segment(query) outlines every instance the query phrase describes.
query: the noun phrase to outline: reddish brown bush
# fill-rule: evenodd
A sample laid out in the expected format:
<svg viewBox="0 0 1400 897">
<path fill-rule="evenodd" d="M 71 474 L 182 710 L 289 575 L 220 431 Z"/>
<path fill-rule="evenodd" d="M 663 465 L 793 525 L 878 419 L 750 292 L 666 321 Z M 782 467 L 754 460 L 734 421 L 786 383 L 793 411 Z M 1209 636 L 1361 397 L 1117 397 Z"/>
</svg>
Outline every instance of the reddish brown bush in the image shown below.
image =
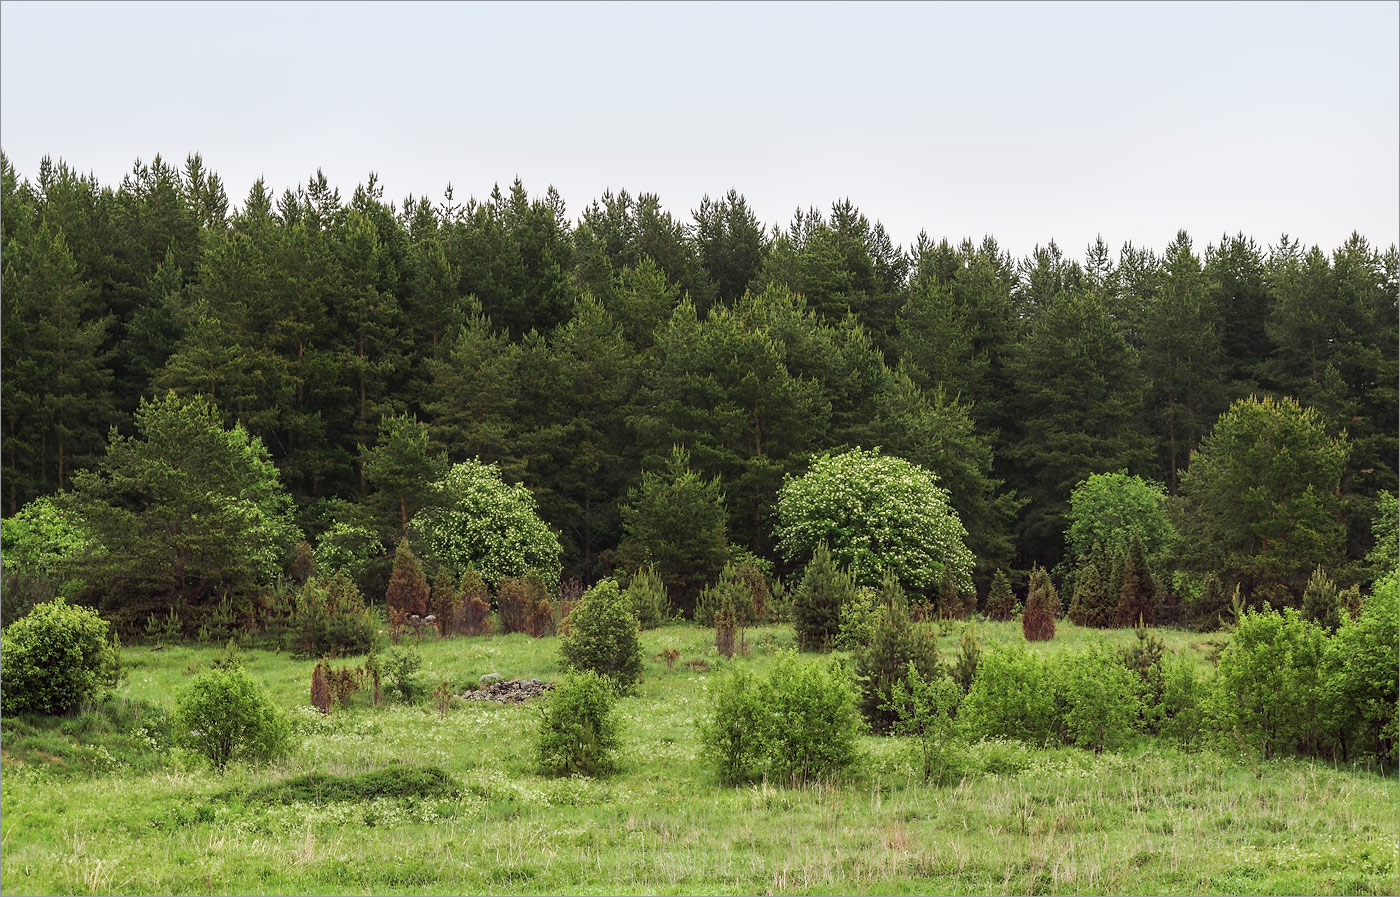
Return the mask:
<svg viewBox="0 0 1400 897">
<path fill-rule="evenodd" d="M 311 703 L 324 714 L 329 714 L 332 701 L 332 695 L 327 676 L 327 664 L 324 660 L 317 663 L 313 671 L 310 690 Z"/>
<path fill-rule="evenodd" d="M 1052 608 L 1058 605 L 1058 598 L 1048 573 L 1038 565 L 1032 570 L 1025 608 L 1022 616 L 1023 634 L 1028 641 L 1052 640 L 1055 633 L 1055 619 L 1052 613 Z"/>
</svg>

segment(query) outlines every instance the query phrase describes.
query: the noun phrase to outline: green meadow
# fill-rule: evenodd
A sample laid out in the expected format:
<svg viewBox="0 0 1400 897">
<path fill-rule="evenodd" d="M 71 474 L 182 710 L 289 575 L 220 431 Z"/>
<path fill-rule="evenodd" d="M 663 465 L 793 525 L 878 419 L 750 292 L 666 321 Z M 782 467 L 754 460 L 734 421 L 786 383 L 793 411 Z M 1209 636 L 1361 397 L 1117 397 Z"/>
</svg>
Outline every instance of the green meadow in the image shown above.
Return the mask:
<svg viewBox="0 0 1400 897">
<path fill-rule="evenodd" d="M 168 744 L 167 718 L 182 687 L 221 655 L 217 647 L 133 645 L 122 649 L 124 680 L 108 703 L 68 718 L 6 718 L 3 723 L 3 786 L 0 790 L 0 890 L 7 894 L 176 893 L 596 893 L 931 893 L 1396 894 L 1398 786 L 1394 775 L 1303 760 L 1265 761 L 1231 750 L 1184 752 L 1147 738 L 1118 753 L 1102 753 L 1001 741 L 958 745 L 945 782 L 925 785 L 909 741 L 866 736 L 858 768 L 838 781 L 722 786 L 702 758 L 697 723 L 706 713 L 716 678 L 735 665 L 764 673 L 794 640 L 789 626 L 749 629 L 746 655 L 725 661 L 714 651 L 712 630 L 674 625 L 642 633 L 648 664 L 642 687 L 616 704 L 623 723 L 620 771 L 602 780 L 538 776 L 532 749 L 538 707 L 461 700 L 373 706 L 363 691 L 325 717 L 308 700 L 313 661 L 257 649 L 244 652 L 244 666 L 293 717 L 293 753 L 268 767 L 231 766 L 223 775 Z M 489 672 L 512 678 L 558 679 L 557 639 L 516 635 L 421 641 L 424 683 L 448 682 L 459 695 Z M 1087 630 L 1065 623 L 1041 652 L 1134 639 L 1132 631 Z M 1160 629 L 1168 648 L 1207 663 L 1219 637 Z M 978 624 L 985 641 L 1020 641 L 1019 625 Z M 944 656 L 956 653 L 958 626 L 940 637 Z"/>
</svg>

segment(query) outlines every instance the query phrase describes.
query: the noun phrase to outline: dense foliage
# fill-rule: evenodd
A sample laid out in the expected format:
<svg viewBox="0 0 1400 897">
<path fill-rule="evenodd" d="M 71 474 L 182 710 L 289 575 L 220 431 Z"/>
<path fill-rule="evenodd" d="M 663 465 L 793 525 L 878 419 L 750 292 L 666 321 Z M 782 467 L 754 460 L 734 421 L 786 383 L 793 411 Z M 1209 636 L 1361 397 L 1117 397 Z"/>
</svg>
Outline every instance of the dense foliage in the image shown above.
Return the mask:
<svg viewBox="0 0 1400 897">
<path fill-rule="evenodd" d="M 176 742 L 201 755 L 221 772 L 232 761 L 267 762 L 286 752 L 290 744 L 291 730 L 286 714 L 272 703 L 265 690 L 240 666 L 209 669 L 198 675 L 180 695 L 173 718 Z"/>
<path fill-rule="evenodd" d="M 887 571 L 893 573 L 906 588 L 930 593 L 949 570 L 957 587 L 970 592 L 974 559 L 965 543 L 967 532 L 932 473 L 902 459 L 858 449 L 844 453 L 815 457 L 806 475 L 786 480 L 779 494 L 776 533 L 779 550 L 790 563 L 803 563 L 810 559 L 821 544 L 828 547 L 839 564 L 848 569 L 858 584 L 877 585 Z"/>
<path fill-rule="evenodd" d="M 568 631 L 560 640 L 561 662 L 566 669 L 589 670 L 607 678 L 620 690 L 629 690 L 639 682 L 643 673 L 643 656 L 639 638 L 639 625 L 630 600 L 613 579 L 605 579 L 584 594 L 568 618 Z"/>
<path fill-rule="evenodd" d="M 587 582 L 654 563 L 673 602 L 687 612 L 740 545 L 790 578 L 821 538 L 870 585 L 893 563 L 907 588 L 936 590 L 950 558 L 961 596 L 986 592 L 1000 568 L 1019 583 L 1035 563 L 1069 577 L 1093 544 L 1156 499 L 1137 488 L 1112 490 L 1086 531 L 1074 489 L 1157 482 L 1179 503 L 1177 552 L 1160 548 L 1156 525 L 1138 527 L 1152 570 L 1187 606 L 1210 589 L 1257 603 L 1297 607 L 1311 572 L 1323 566 L 1341 589 L 1375 580 L 1375 500 L 1395 484 L 1398 255 L 1355 236 L 1330 252 L 1283 237 L 1267 248 L 1240 234 L 1199 246 L 1181 232 L 1160 251 L 1094 242 L 1077 261 L 1052 242 L 1017 260 L 990 238 L 956 244 L 923 236 L 904 248 L 849 201 L 800 212 L 783 228 L 760 225 L 740 193 L 700 201 L 691 221 L 672 216 L 654 194 L 609 193 L 569 215 L 555 190 L 532 196 L 518 181 L 469 200 L 389 202 L 374 177 L 344 197 L 320 173 L 284 192 L 257 181 L 237 203 L 197 155 L 178 167 L 156 157 L 110 187 L 46 159 L 31 182 L 0 159 L 4 303 L 0 332 L 5 517 L 48 495 L 92 541 L 55 590 L 96 595 L 140 620 L 180 603 L 202 613 L 225 593 L 262 589 L 288 562 L 302 530 L 323 572 L 345 571 L 376 597 L 386 587 L 395 543 L 406 533 L 429 568 L 476 566 L 491 587 L 530 571 Z M 878 539 L 877 563 L 830 531 L 783 550 L 779 490 L 863 445 L 926 471 L 947 494 L 931 507 L 962 524 L 922 560 Z M 238 455 L 228 468 L 154 464 L 174 441 L 197 458 Z M 6 572 L 44 595 L 43 576 L 6 554 Z M 67 557 L 61 545 L 30 557 Z"/>
<path fill-rule="evenodd" d="M 550 692 L 543 707 L 535 742 L 537 764 L 544 773 L 555 775 L 604 775 L 614 770 L 619 742 L 619 723 L 614 711 L 615 686 L 606 678 L 588 669 L 570 675 Z"/>
<path fill-rule="evenodd" d="M 4 683 L 0 695 L 5 713 L 59 714 L 73 710 L 82 703 L 95 700 L 115 671 L 116 656 L 109 641 L 109 624 L 89 608 L 70 605 L 61 597 L 38 605 L 26 615 L 5 627 L 0 655 L 0 675 Z"/>
</svg>

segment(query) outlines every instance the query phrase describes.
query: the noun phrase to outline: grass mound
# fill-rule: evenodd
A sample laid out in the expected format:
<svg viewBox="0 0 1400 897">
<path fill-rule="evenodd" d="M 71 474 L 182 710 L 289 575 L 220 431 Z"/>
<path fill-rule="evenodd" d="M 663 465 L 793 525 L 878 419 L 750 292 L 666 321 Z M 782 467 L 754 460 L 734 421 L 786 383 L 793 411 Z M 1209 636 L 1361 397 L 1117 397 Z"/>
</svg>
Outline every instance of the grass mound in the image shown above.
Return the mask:
<svg viewBox="0 0 1400 897">
<path fill-rule="evenodd" d="M 241 797 L 245 802 L 326 804 L 338 802 L 359 802 L 382 798 L 448 798 L 457 796 L 460 791 L 458 784 L 448 773 L 436 766 L 418 767 L 391 766 L 387 768 L 354 775 L 340 775 L 316 773 L 295 777 L 242 792 L 229 792 L 226 797 Z"/>
</svg>

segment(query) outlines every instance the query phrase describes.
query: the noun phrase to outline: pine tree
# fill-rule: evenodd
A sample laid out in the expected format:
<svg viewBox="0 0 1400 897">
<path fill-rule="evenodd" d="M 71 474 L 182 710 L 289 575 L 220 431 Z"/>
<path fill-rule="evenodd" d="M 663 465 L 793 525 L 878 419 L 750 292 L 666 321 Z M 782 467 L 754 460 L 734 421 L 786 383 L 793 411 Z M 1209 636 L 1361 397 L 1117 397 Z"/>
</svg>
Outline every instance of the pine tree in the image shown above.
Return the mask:
<svg viewBox="0 0 1400 897">
<path fill-rule="evenodd" d="M 404 614 L 424 616 L 428 613 L 430 592 L 428 583 L 419 564 L 406 539 L 401 539 L 396 550 L 392 573 L 386 594 L 386 602 L 390 611 L 396 611 Z"/>
<path fill-rule="evenodd" d="M 1015 597 L 1012 591 L 1009 580 L 1004 570 L 998 569 L 993 577 L 987 602 L 987 616 L 991 621 L 1004 622 L 1013 619 L 1017 610 Z"/>
<path fill-rule="evenodd" d="M 1103 610 L 1106 592 L 1102 575 L 1093 561 L 1086 561 L 1075 570 L 1073 598 L 1068 612 L 1068 618 L 1078 626 L 1103 626 L 1107 622 Z"/>
<path fill-rule="evenodd" d="M 1304 617 L 1318 623 L 1330 632 L 1335 633 L 1342 621 L 1342 600 L 1337 586 L 1328 576 L 1325 570 L 1320 566 L 1312 574 L 1303 593 L 1302 604 L 1302 613 Z"/>
<path fill-rule="evenodd" d="M 890 703 L 893 684 L 906 678 L 908 666 L 911 662 L 922 676 L 932 677 L 940 674 L 936 642 L 927 630 L 914 625 L 909 614 L 907 598 L 897 579 L 888 575 L 880 587 L 876 620 L 869 643 L 857 649 L 856 674 L 861 690 L 860 710 L 876 732 L 885 733 L 895 720 L 895 714 L 885 706 Z"/>
<path fill-rule="evenodd" d="M 1053 639 L 1055 632 L 1055 619 L 1051 609 L 1058 603 L 1058 596 L 1048 573 L 1045 569 L 1037 565 L 1032 569 L 1025 608 L 1022 615 L 1023 634 L 1027 641 L 1040 641 Z"/>
<path fill-rule="evenodd" d="M 1128 628 L 1141 625 L 1152 626 L 1154 622 L 1154 609 L 1157 588 L 1153 575 L 1149 567 L 1141 540 L 1135 534 L 1123 563 L 1123 573 L 1115 619 L 1119 627 Z"/>
<path fill-rule="evenodd" d="M 848 573 L 837 566 L 827 546 L 823 542 L 817 549 L 793 595 L 793 619 L 797 643 L 800 651 L 830 651 L 839 629 L 842 609 L 856 596 L 856 585 Z"/>
</svg>

